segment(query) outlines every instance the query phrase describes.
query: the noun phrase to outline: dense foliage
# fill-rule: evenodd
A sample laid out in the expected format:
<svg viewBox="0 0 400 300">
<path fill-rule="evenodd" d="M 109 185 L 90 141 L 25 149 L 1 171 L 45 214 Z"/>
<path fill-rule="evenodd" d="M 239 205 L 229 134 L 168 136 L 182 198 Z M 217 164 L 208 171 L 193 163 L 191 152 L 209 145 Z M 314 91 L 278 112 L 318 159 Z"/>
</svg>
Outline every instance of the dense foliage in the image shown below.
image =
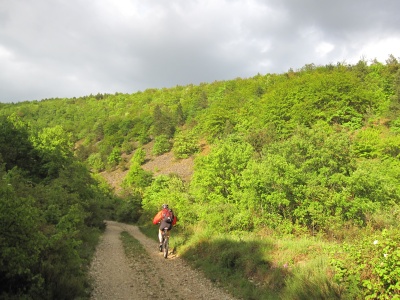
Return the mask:
<svg viewBox="0 0 400 300">
<path fill-rule="evenodd" d="M 18 291 L 13 285 L 14 276 L 22 276 L 35 287 L 43 285 L 43 277 L 31 272 L 32 267 L 44 268 L 39 262 L 47 259 L 42 255 L 51 249 L 59 253 L 58 241 L 63 241 L 67 249 L 78 249 L 76 242 L 77 227 L 98 225 L 98 216 L 88 213 L 101 203 L 96 186 L 80 162 L 96 173 L 117 168 L 130 168 L 123 182 L 126 200 L 117 213 L 122 219 L 136 221 L 142 213 L 146 216 L 153 214 L 163 201 L 170 203 L 180 217 L 180 226 L 188 229 L 200 224 L 208 232 L 217 234 L 229 232 L 256 232 L 268 229 L 279 235 L 304 235 L 321 236 L 331 241 L 350 243 L 348 255 L 337 255 L 332 263 L 337 272 L 337 284 L 351 286 L 347 295 L 382 298 L 399 293 L 399 278 L 398 251 L 390 246 L 400 242 L 397 220 L 400 200 L 400 63 L 391 55 L 385 63 L 361 61 L 354 65 L 341 63 L 323 66 L 306 65 L 302 69 L 281 74 L 256 75 L 252 78 L 182 86 L 166 89 L 151 89 L 131 94 L 98 95 L 69 99 L 54 99 L 1 105 L 1 114 L 8 117 L 1 129 L 0 143 L 3 166 L 2 199 L 15 199 L 5 201 L 4 214 L 19 210 L 25 212 L 21 222 L 31 222 L 13 229 L 12 237 L 3 240 L 9 243 L 23 235 L 31 236 L 18 255 L 28 258 L 19 269 L 11 266 L 15 261 L 7 258 L 13 271 L 18 273 L 11 276 L 8 291 Z M 188 183 L 175 174 L 155 177 L 140 167 L 145 161 L 144 145 L 153 140 L 152 155 L 172 151 L 177 159 L 195 156 L 195 171 Z M 356 253 L 354 247 L 367 243 L 363 236 L 349 237 L 350 232 L 363 231 L 379 235 L 385 232 L 385 244 L 378 250 L 387 252 L 387 267 L 366 267 L 365 261 L 379 261 L 379 254 L 372 245 Z M 78 260 L 79 254 L 69 254 L 71 261 Z M 70 151 L 72 141 L 75 145 L 74 158 Z M 12 245 L 5 244 L 4 249 L 11 249 Z"/>
<path fill-rule="evenodd" d="M 89 286 L 86 277 L 86 272 L 99 232 L 103 228 L 104 206 L 111 201 L 112 195 L 92 178 L 84 165 L 73 157 L 72 146 L 69 134 L 64 131 L 61 126 L 47 127 L 37 132 L 33 131 L 18 118 L 12 116 L 8 118 L 1 116 L 0 150 L 0 299 L 73 299 L 87 295 Z"/>
</svg>

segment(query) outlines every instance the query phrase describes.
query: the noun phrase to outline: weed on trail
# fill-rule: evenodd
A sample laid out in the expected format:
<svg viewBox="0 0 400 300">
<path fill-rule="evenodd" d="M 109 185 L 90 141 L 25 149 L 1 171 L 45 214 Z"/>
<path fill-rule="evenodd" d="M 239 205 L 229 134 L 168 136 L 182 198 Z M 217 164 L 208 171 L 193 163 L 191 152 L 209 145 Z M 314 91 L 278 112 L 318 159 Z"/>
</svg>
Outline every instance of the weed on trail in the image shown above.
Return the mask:
<svg viewBox="0 0 400 300">
<path fill-rule="evenodd" d="M 150 258 L 148 254 L 144 248 L 138 240 L 131 236 L 128 232 L 124 231 L 122 232 L 121 233 L 121 238 L 125 252 L 125 253 L 129 259 L 136 261 L 142 261 Z"/>
</svg>

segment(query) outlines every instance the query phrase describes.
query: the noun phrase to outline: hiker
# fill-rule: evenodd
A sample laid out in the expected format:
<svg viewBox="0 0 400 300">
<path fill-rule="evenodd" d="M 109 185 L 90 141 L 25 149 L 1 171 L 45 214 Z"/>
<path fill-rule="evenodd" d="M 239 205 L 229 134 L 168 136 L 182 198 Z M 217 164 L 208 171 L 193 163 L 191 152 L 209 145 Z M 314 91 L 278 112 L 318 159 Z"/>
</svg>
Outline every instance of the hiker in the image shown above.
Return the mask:
<svg viewBox="0 0 400 300">
<path fill-rule="evenodd" d="M 164 228 L 167 228 L 168 236 L 170 231 L 177 221 L 177 217 L 173 213 L 172 209 L 169 208 L 168 204 L 163 204 L 161 210 L 157 213 L 153 219 L 153 224 L 160 224 L 159 229 L 158 235 L 160 244 L 159 247 L 160 253 L 162 250 L 162 232 Z"/>
</svg>

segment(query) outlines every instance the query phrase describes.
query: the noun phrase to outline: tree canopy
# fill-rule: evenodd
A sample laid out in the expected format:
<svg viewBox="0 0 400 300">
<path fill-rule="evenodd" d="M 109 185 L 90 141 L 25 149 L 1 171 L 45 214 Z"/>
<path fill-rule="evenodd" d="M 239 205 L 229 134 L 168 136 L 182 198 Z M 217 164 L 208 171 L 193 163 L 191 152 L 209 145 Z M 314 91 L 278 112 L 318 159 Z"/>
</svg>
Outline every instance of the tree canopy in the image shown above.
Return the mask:
<svg viewBox="0 0 400 300">
<path fill-rule="evenodd" d="M 391 228 L 398 235 L 398 225 L 394 226 L 390 210 L 400 206 L 400 63 L 391 55 L 385 63 L 360 61 L 354 65 L 341 63 L 319 66 L 312 64 L 281 74 L 259 74 L 253 77 L 160 89 L 150 89 L 130 94 L 102 94 L 69 99 L 53 99 L 0 105 L 0 121 L 1 207 L 0 274 L 2 291 L 11 294 L 42 293 L 53 284 L 46 297 L 62 298 L 57 292 L 55 286 L 66 282 L 63 273 L 80 274 L 79 266 L 83 258 L 80 247 L 85 241 L 85 232 L 94 227 L 101 227 L 101 216 L 113 195 L 96 177 L 97 173 L 118 168 L 128 169 L 123 184 L 125 200 L 117 213 L 125 220 L 137 220 L 140 216 L 153 213 L 162 202 L 169 201 L 181 216 L 181 226 L 187 228 L 201 222 L 209 232 L 256 231 L 268 228 L 277 232 L 294 235 L 306 232 L 341 240 L 344 229 L 354 226 L 361 228 Z M 177 160 L 193 156 L 195 163 L 193 177 L 187 182 L 175 174 L 157 176 L 141 168 L 147 158 L 143 148 L 154 140 L 152 155 L 160 155 L 171 150 Z M 61 259 L 69 261 L 68 266 L 61 265 Z M 379 215 L 390 216 L 377 222 Z M 60 280 L 57 284 L 49 279 L 55 277 Z"/>
</svg>

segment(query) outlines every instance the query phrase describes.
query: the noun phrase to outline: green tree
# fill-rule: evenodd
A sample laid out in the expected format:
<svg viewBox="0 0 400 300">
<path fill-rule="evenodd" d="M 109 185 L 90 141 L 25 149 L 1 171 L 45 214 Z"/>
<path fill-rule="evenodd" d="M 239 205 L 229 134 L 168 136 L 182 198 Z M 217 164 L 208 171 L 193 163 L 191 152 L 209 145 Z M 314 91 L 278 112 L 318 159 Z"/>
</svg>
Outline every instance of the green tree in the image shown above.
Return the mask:
<svg viewBox="0 0 400 300">
<path fill-rule="evenodd" d="M 380 156 L 380 146 L 381 138 L 380 136 L 381 132 L 376 128 L 367 128 L 357 132 L 355 136 L 355 140 L 353 144 L 353 150 L 356 155 L 360 157 L 371 158 L 375 158 Z"/>
<path fill-rule="evenodd" d="M 10 170 L 16 166 L 26 170 L 33 172 L 39 162 L 39 158 L 32 143 L 29 139 L 29 131 L 27 126 L 21 122 L 21 120 L 14 115 L 10 117 L 0 117 L 0 156 L 5 164 L 6 170 Z"/>
<path fill-rule="evenodd" d="M 91 169 L 92 168 L 95 172 L 99 172 L 104 170 L 105 169 L 105 165 L 102 160 L 101 155 L 100 153 L 92 153 L 88 158 L 88 163 Z"/>
<path fill-rule="evenodd" d="M 152 151 L 153 154 L 156 155 L 160 155 L 167 152 L 171 150 L 171 143 L 167 135 L 160 135 L 154 138 L 154 145 Z"/>
<path fill-rule="evenodd" d="M 139 147 L 134 153 L 131 159 L 130 163 L 130 167 L 128 172 L 123 180 L 122 185 L 128 191 L 135 196 L 139 195 L 141 198 L 143 194 L 146 187 L 150 185 L 153 179 L 152 173 L 147 171 L 143 170 L 141 166 L 145 160 L 146 154 L 143 148 Z"/>
<path fill-rule="evenodd" d="M 32 197 L 19 197 L 10 182 L 11 181 L 5 180 L 5 172 L 0 172 L 3 178 L 0 182 L 0 292 L 0 297 L 2 298 L 8 295 L 28 295 L 39 289 L 43 283 L 43 279 L 38 269 L 41 252 L 45 245 L 45 240 L 43 235 L 39 229 L 41 222 L 40 213 L 36 206 L 35 201 Z M 15 176 L 21 180 L 20 175 L 14 171 L 6 175 L 9 178 Z"/>
<path fill-rule="evenodd" d="M 209 229 L 221 232 L 230 230 L 236 216 L 238 208 L 242 199 L 235 197 L 240 189 L 242 173 L 246 168 L 253 153 L 253 149 L 248 143 L 232 138 L 226 140 L 211 150 L 208 156 L 200 156 L 195 159 L 195 170 L 190 187 L 190 192 L 195 200 L 193 207 L 196 212 L 198 220 L 207 220 L 207 226 Z M 234 228 L 240 229 L 238 226 Z"/>
<path fill-rule="evenodd" d="M 356 167 L 354 159 L 350 150 L 350 140 L 345 131 L 335 131 L 325 123 L 320 123 L 310 129 L 303 127 L 299 128 L 291 138 L 283 141 L 277 141 L 266 146 L 261 161 L 252 161 L 243 173 L 241 187 L 236 198 L 241 199 L 246 199 L 244 208 L 257 212 L 256 216 L 265 215 L 274 215 L 274 219 L 270 217 L 266 219 L 277 220 L 289 220 L 293 225 L 297 223 L 306 226 L 312 230 L 325 230 L 330 226 L 346 220 L 362 220 L 363 216 L 360 212 L 358 203 L 347 201 L 351 195 L 348 190 L 348 182 Z M 271 222 L 268 226 L 274 226 Z"/>
<path fill-rule="evenodd" d="M 121 160 L 121 149 L 118 147 L 114 147 L 114 148 L 110 154 L 107 159 L 108 164 L 113 167 L 114 167 L 119 164 L 119 163 Z"/>
<path fill-rule="evenodd" d="M 151 184 L 153 178 L 152 173 L 147 171 L 143 170 L 139 164 L 133 162 L 130 167 L 128 172 L 123 180 L 122 186 L 134 195 L 138 195 L 142 196 L 145 190 L 145 188 Z"/>
<path fill-rule="evenodd" d="M 42 171 L 46 176 L 53 177 L 57 177 L 60 169 L 64 167 L 72 157 L 73 153 L 72 151 L 73 147 L 72 139 L 72 135 L 64 130 L 62 126 L 58 125 L 51 128 L 44 128 L 37 136 L 33 138 L 33 143 L 35 148 L 38 152 L 42 159 Z"/>
<path fill-rule="evenodd" d="M 179 102 L 175 111 L 175 117 L 174 119 L 177 125 L 180 126 L 184 125 L 185 121 L 185 117 L 182 106 L 181 102 Z"/>
<path fill-rule="evenodd" d="M 168 203 L 169 205 L 179 217 L 179 226 L 184 227 L 193 224 L 196 218 L 195 213 L 192 208 L 192 204 L 187 186 L 182 180 L 182 179 L 175 175 L 161 175 L 156 177 L 150 186 L 146 190 L 143 196 L 142 204 L 144 209 L 155 214 L 160 208 L 162 203 Z"/>
<path fill-rule="evenodd" d="M 156 105 L 153 112 L 153 120 L 154 118 L 153 126 L 153 132 L 154 136 L 163 135 L 165 135 L 169 137 L 172 137 L 174 133 L 175 129 L 175 123 L 173 119 L 168 113 L 162 111 L 161 107 L 158 105 Z"/>
<path fill-rule="evenodd" d="M 142 147 L 140 147 L 136 149 L 131 159 L 131 163 L 133 164 L 142 165 L 145 161 L 146 157 L 146 153 Z"/>
<path fill-rule="evenodd" d="M 241 173 L 246 167 L 253 153 L 253 149 L 248 143 L 232 138 L 224 141 L 223 143 L 212 149 L 209 155 L 205 156 L 199 156 L 195 161 L 195 171 L 192 182 L 192 189 L 198 200 L 203 203 L 223 200 L 224 202 L 228 202 L 232 201 L 231 196 L 233 191 L 239 188 Z"/>
<path fill-rule="evenodd" d="M 202 132 L 207 138 L 209 142 L 213 142 L 214 140 L 221 139 L 226 136 L 233 133 L 234 122 L 233 119 L 232 112 L 223 107 L 218 107 L 206 113 L 201 121 L 200 127 Z"/>
<path fill-rule="evenodd" d="M 173 150 L 175 158 L 187 158 L 193 154 L 199 151 L 200 149 L 198 141 L 196 134 L 192 131 L 178 131 L 174 138 Z"/>
</svg>

